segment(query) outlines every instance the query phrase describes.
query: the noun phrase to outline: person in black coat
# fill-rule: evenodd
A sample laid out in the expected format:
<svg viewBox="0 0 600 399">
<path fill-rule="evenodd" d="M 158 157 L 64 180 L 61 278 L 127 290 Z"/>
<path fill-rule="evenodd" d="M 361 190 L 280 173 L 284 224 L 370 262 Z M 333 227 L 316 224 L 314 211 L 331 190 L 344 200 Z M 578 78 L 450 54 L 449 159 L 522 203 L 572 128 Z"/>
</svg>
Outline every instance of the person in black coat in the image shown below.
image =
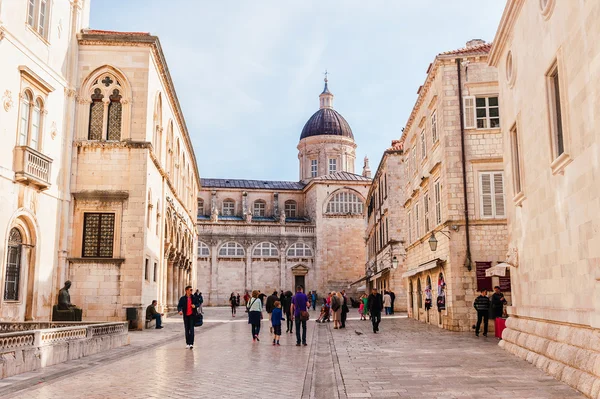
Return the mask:
<svg viewBox="0 0 600 399">
<path fill-rule="evenodd" d="M 391 298 L 391 314 L 394 314 L 394 304 L 396 296 L 394 292 L 392 291 L 390 291 L 388 292 Z"/>
<path fill-rule="evenodd" d="M 475 300 L 473 305 L 477 312 L 476 336 L 480 336 L 478 335 L 480 330 L 482 319 L 484 323 L 484 329 L 483 336 L 487 336 L 488 328 L 489 315 L 490 305 L 490 300 L 487 296 L 487 289 L 482 289 L 480 294 Z"/>
<path fill-rule="evenodd" d="M 503 316 L 503 307 L 507 302 L 503 294 L 500 290 L 500 286 L 494 286 L 494 292 L 491 298 L 491 319 L 500 318 Z"/>
<path fill-rule="evenodd" d="M 371 317 L 373 328 L 373 332 L 376 333 L 379 331 L 379 324 L 381 320 L 381 312 L 383 308 L 383 298 L 381 294 L 377 292 L 377 288 L 373 288 L 368 298 L 367 304 Z"/>
<path fill-rule="evenodd" d="M 198 306 L 199 306 L 199 302 L 197 298 L 192 295 L 192 287 L 188 285 L 185 289 L 185 295 L 179 298 L 178 309 L 179 314 L 183 316 L 184 325 L 186 342 L 186 348 L 193 349 L 194 339 L 194 329 Z"/>
<path fill-rule="evenodd" d="M 341 324 L 340 328 L 346 328 L 345 323 L 346 325 L 347 314 L 349 313 L 348 300 L 346 296 L 345 290 L 342 290 L 341 292 L 343 300 L 342 305 L 341 320 Z"/>
<path fill-rule="evenodd" d="M 293 333 L 293 326 L 294 324 L 292 319 L 291 310 L 292 296 L 293 296 L 291 291 L 287 291 L 281 298 L 282 309 L 285 315 L 286 319 L 286 333 Z"/>
</svg>

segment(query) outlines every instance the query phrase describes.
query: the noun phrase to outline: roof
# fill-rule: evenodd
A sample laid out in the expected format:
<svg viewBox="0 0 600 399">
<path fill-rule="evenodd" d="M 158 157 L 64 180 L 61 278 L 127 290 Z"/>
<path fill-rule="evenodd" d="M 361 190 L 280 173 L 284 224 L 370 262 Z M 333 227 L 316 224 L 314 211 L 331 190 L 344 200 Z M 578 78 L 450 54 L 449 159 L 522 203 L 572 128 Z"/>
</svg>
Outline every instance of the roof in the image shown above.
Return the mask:
<svg viewBox="0 0 600 399">
<path fill-rule="evenodd" d="M 323 108 L 315 112 L 306 123 L 302 131 L 300 139 L 302 139 L 313 136 L 328 135 L 345 136 L 353 139 L 353 133 L 347 121 L 336 111 L 330 108 Z"/>
<path fill-rule="evenodd" d="M 311 180 L 316 181 L 360 181 L 371 182 L 372 179 L 364 176 L 344 171 L 339 171 L 341 172 L 336 172 L 331 174 L 320 176 Z"/>
<path fill-rule="evenodd" d="M 300 182 L 280 181 L 253 180 L 235 179 L 225 179 L 203 178 L 201 181 L 201 188 L 221 188 L 254 189 L 277 190 L 302 190 L 306 185 Z"/>
<path fill-rule="evenodd" d="M 453 56 L 458 55 L 475 55 L 482 54 L 480 55 L 488 54 L 492 47 L 492 43 L 485 43 L 484 43 L 458 49 L 444 52 L 440 53 L 439 56 L 445 56 L 449 55 Z"/>
<path fill-rule="evenodd" d="M 399 151 L 403 150 L 404 143 L 400 140 L 392 140 L 391 143 L 391 147 L 388 148 L 387 151 Z"/>
<path fill-rule="evenodd" d="M 102 30 L 88 29 L 84 29 L 83 32 L 85 34 L 90 34 L 111 35 L 136 36 L 150 36 L 150 32 L 132 32 L 118 31 Z"/>
</svg>

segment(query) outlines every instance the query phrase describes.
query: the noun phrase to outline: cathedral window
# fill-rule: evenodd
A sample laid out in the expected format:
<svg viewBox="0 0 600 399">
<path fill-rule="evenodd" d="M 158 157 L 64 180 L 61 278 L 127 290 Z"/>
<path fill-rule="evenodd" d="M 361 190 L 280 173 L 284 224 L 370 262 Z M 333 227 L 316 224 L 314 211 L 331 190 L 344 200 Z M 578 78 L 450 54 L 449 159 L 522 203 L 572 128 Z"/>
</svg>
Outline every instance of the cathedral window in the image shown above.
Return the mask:
<svg viewBox="0 0 600 399">
<path fill-rule="evenodd" d="M 297 205 L 296 201 L 290 200 L 289 200 L 285 202 L 285 214 L 286 218 L 296 218 L 297 216 Z"/>
<path fill-rule="evenodd" d="M 265 217 L 266 205 L 265 201 L 261 200 L 258 200 L 254 202 L 253 207 L 253 216 L 258 217 Z"/>
<path fill-rule="evenodd" d="M 334 158 L 330 159 L 329 160 L 329 174 L 335 173 L 337 170 L 337 159 L 332 159 Z"/>
<path fill-rule="evenodd" d="M 363 204 L 361 199 L 355 194 L 351 192 L 346 191 L 342 191 L 337 193 L 332 197 L 327 205 L 326 213 L 331 214 L 354 214 L 359 215 L 363 213 Z"/>
<path fill-rule="evenodd" d="M 6 268 L 4 294 L 4 300 L 13 301 L 19 300 L 19 289 L 21 274 L 21 265 L 23 241 L 21 233 L 17 228 L 12 228 L 9 233 L 7 252 Z"/>
<path fill-rule="evenodd" d="M 235 201 L 231 200 L 226 200 L 223 202 L 222 209 L 222 215 L 227 216 L 234 216 L 235 212 Z"/>
<path fill-rule="evenodd" d="M 88 140 L 102 140 L 117 141 L 121 140 L 123 113 L 123 99 L 121 93 L 122 90 L 120 81 L 110 74 L 104 74 L 93 82 L 92 89 L 89 117 L 88 136 Z"/>
<path fill-rule="evenodd" d="M 92 257 L 111 258 L 113 255 L 114 231 L 115 223 L 115 213 L 84 213 L 83 242 L 82 257 Z"/>
<path fill-rule="evenodd" d="M 275 257 L 279 256 L 279 252 L 276 246 L 273 244 L 269 242 L 263 242 L 257 245 L 256 245 L 253 251 L 253 257 Z"/>
<path fill-rule="evenodd" d="M 209 257 L 210 255 L 210 250 L 207 244 L 201 241 L 199 241 L 198 244 L 198 257 Z"/>
<path fill-rule="evenodd" d="M 219 250 L 219 257 L 242 257 L 246 254 L 244 249 L 239 243 L 235 242 L 226 242 Z"/>
<path fill-rule="evenodd" d="M 313 255 L 312 249 L 307 245 L 303 243 L 296 243 L 292 245 L 288 249 L 287 253 L 287 257 L 294 258 L 301 258 L 312 257 Z"/>
<path fill-rule="evenodd" d="M 318 173 L 318 160 L 314 159 L 312 159 L 311 162 L 311 177 L 317 177 Z"/>
</svg>

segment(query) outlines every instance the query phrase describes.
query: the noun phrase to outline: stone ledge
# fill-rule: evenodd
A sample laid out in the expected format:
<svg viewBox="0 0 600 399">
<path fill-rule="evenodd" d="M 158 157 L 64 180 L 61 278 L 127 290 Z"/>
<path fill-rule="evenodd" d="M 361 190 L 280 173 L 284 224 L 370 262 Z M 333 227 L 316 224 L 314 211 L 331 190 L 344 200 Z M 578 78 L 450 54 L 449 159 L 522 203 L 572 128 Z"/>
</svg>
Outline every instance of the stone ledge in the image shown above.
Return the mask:
<svg viewBox="0 0 600 399">
<path fill-rule="evenodd" d="M 72 263 L 96 264 L 113 264 L 120 265 L 125 262 L 125 258 L 86 258 L 81 258 L 71 257 L 66 260 Z"/>
</svg>

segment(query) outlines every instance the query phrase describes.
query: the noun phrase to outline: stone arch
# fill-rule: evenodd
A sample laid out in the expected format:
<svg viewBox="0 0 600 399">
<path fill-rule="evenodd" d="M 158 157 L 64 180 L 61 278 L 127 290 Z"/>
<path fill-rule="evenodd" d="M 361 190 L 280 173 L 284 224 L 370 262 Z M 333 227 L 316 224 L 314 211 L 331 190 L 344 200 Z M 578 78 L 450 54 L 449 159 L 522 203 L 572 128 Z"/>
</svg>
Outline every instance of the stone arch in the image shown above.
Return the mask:
<svg viewBox="0 0 600 399">
<path fill-rule="evenodd" d="M 363 215 L 365 214 L 365 204 L 366 200 L 362 194 L 356 190 L 350 187 L 342 187 L 335 190 L 327 197 L 323 203 L 322 210 L 323 214 L 348 214 L 343 212 L 328 212 L 328 208 L 331 201 L 335 199 L 337 195 L 346 192 L 357 197 L 360 205 L 360 212 L 350 212 L 350 214 Z"/>
<path fill-rule="evenodd" d="M 267 240 L 268 241 L 262 241 L 253 246 L 251 250 L 252 257 L 260 258 L 267 257 L 272 258 L 279 257 L 279 250 L 276 244 L 272 242 Z M 258 250 L 260 253 L 256 253 Z"/>
</svg>

